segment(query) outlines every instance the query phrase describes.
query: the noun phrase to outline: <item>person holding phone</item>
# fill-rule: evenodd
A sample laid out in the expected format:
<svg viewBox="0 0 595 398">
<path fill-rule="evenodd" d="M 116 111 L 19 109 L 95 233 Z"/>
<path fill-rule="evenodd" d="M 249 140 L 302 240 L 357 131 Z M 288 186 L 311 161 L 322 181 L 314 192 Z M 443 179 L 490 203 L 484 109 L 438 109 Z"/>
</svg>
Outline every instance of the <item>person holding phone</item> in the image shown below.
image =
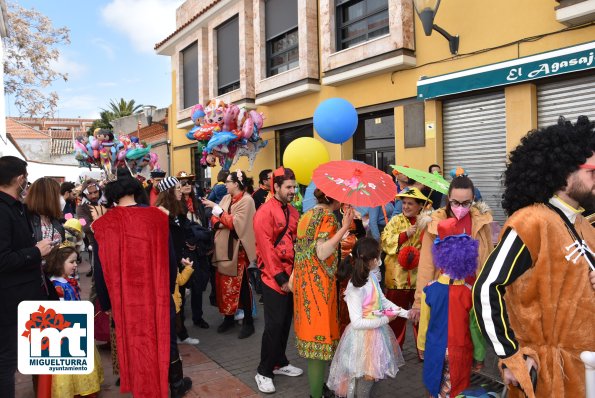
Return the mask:
<svg viewBox="0 0 595 398">
<path fill-rule="evenodd" d="M 52 284 L 46 280 L 41 269 L 41 258 L 51 252 L 51 238 L 35 239 L 27 210 L 21 201 L 27 189 L 27 162 L 12 156 L 2 156 L 0 160 L 0 301 L 0 374 L 0 389 L 3 397 L 15 398 L 15 374 L 17 367 L 17 309 L 20 302 L 27 300 L 45 300 L 57 297 Z"/>
</svg>

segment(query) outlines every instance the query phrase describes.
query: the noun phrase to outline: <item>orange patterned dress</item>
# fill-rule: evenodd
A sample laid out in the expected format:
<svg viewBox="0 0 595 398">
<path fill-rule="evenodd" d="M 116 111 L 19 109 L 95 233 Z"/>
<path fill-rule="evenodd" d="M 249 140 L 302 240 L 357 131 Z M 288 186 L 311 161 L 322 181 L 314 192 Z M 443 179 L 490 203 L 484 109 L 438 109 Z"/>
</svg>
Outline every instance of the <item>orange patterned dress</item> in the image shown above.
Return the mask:
<svg viewBox="0 0 595 398">
<path fill-rule="evenodd" d="M 315 207 L 303 214 L 299 221 L 297 231 L 297 238 L 295 246 L 294 281 L 294 326 L 298 355 L 308 359 L 331 360 L 340 338 L 337 299 L 336 273 L 338 262 L 338 252 L 332 255 L 323 261 L 319 260 L 316 253 L 316 245 L 318 240 L 326 240 L 333 236 L 338 230 L 338 223 L 333 213 L 326 209 Z"/>
</svg>

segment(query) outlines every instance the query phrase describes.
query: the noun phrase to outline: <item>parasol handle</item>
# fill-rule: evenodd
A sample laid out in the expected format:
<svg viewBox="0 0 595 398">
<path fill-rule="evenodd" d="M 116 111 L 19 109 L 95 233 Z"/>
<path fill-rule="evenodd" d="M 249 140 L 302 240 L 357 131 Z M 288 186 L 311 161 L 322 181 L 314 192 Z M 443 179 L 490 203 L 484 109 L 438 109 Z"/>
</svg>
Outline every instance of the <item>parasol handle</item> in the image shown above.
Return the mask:
<svg viewBox="0 0 595 398">
<path fill-rule="evenodd" d="M 426 198 L 426 199 L 422 207 L 422 209 L 426 209 L 427 204 L 428 204 L 429 197 L 430 197 L 434 190 L 435 189 L 431 188 L 430 192 Z"/>
<path fill-rule="evenodd" d="M 389 223 L 389 221 L 387 215 L 386 210 L 384 205 L 381 205 L 381 206 L 383 213 L 385 221 L 385 225 Z"/>
</svg>

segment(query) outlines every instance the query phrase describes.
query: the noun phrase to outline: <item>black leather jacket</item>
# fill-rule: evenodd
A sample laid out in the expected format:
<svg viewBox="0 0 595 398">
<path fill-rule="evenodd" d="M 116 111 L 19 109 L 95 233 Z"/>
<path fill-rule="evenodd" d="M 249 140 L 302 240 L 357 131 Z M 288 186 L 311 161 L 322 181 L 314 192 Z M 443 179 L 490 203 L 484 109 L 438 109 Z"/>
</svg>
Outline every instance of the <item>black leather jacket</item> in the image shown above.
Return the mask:
<svg viewBox="0 0 595 398">
<path fill-rule="evenodd" d="M 41 221 L 41 217 L 36 214 L 29 214 L 29 218 L 33 229 L 34 235 L 36 242 L 40 241 L 44 238 L 42 236 Z M 52 219 L 51 221 L 53 228 L 57 230 L 60 234 L 63 242 L 65 238 L 65 232 L 63 226 L 58 219 Z"/>
</svg>

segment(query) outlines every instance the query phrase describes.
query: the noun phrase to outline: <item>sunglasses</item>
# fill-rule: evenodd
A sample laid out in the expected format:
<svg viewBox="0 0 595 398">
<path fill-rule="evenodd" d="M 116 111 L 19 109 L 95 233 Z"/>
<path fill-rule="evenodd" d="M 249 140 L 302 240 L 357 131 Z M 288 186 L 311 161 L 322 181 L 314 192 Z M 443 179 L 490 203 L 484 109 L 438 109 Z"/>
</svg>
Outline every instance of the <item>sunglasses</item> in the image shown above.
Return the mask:
<svg viewBox="0 0 595 398">
<path fill-rule="evenodd" d="M 181 180 L 180 183 L 181 186 L 185 186 L 193 184 L 192 183 L 192 181 L 185 180 Z"/>
</svg>

